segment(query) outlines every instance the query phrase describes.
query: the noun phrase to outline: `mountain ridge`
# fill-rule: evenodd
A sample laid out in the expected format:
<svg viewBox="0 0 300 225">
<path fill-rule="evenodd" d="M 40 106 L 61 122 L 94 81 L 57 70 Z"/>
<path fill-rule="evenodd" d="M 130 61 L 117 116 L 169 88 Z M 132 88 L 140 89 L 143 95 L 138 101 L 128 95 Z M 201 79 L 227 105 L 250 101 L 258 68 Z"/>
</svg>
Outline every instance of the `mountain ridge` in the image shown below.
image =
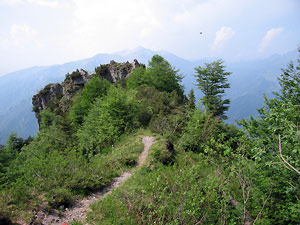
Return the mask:
<svg viewBox="0 0 300 225">
<path fill-rule="evenodd" d="M 196 89 L 196 79 L 193 75 L 195 67 L 203 64 L 210 60 L 202 60 L 190 61 L 179 57 L 174 54 L 164 51 L 154 51 L 141 47 L 131 50 L 127 50 L 110 54 L 106 53 L 101 53 L 97 54 L 92 57 L 65 63 L 48 66 L 35 66 L 7 74 L 0 77 L 0 128 L 0 143 L 4 143 L 11 132 L 17 132 L 18 135 L 25 138 L 30 135 L 34 135 L 37 130 L 37 122 L 31 109 L 31 97 L 49 83 L 54 83 L 63 81 L 67 73 L 70 73 L 76 69 L 84 69 L 89 72 L 93 72 L 94 68 L 102 64 L 106 64 L 113 60 L 120 62 L 131 61 L 136 57 L 140 63 L 147 63 L 154 54 L 160 54 L 181 72 L 185 75 L 182 83 L 185 87 L 186 94 L 192 88 Z M 272 91 L 278 90 L 278 86 L 276 78 L 280 75 L 280 68 L 284 68 L 290 60 L 296 59 L 297 55 L 296 50 L 283 55 L 275 55 L 266 59 L 236 63 L 227 63 L 226 71 L 234 72 L 228 81 L 233 84 L 226 94 L 232 99 L 231 107 L 228 113 L 231 122 L 242 117 L 252 115 L 256 115 L 256 108 L 260 107 L 263 101 L 263 92 L 270 96 Z M 239 109 L 240 102 L 245 102 L 249 101 L 249 96 L 252 103 L 250 109 Z M 196 91 L 196 98 L 199 99 L 201 95 L 199 91 Z"/>
</svg>

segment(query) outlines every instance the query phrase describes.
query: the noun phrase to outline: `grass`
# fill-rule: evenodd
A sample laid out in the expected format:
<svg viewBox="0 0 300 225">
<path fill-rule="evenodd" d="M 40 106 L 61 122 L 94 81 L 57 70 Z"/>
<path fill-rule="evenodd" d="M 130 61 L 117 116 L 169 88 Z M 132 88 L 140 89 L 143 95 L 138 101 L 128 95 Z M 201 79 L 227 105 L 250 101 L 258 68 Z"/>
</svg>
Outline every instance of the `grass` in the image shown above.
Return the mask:
<svg viewBox="0 0 300 225">
<path fill-rule="evenodd" d="M 23 221 L 29 222 L 37 209 L 42 205 L 49 211 L 53 208 L 69 207 L 77 198 L 81 198 L 91 192 L 99 190 L 103 188 L 115 178 L 125 172 L 130 170 L 136 166 L 139 156 L 143 150 L 144 146 L 142 142 L 142 137 L 152 135 L 148 130 L 139 130 L 135 133 L 127 135 L 123 135 L 115 145 L 105 149 L 102 153 L 98 154 L 91 158 L 87 158 L 76 152 L 76 150 L 67 150 L 63 152 L 55 151 L 49 153 L 44 159 L 36 158 L 29 158 L 27 164 L 33 172 L 26 170 L 27 174 L 25 174 L 32 182 L 27 184 L 26 181 L 21 181 L 8 190 L 0 190 L 0 217 L 7 218 L 16 221 L 23 216 Z M 16 197 L 20 195 L 22 199 Z"/>
<path fill-rule="evenodd" d="M 190 152 L 177 152 L 176 160 L 173 165 L 164 165 L 157 156 L 158 152 L 167 152 L 165 144 L 167 140 L 160 136 L 156 136 L 155 142 L 150 149 L 150 153 L 145 166 L 138 170 L 120 187 L 113 191 L 111 195 L 107 196 L 91 206 L 92 211 L 88 213 L 87 222 L 91 224 L 192 224 L 196 224 L 201 220 L 203 224 L 217 224 L 222 222 L 222 213 L 226 214 L 226 210 L 228 199 L 222 195 L 223 191 L 229 186 L 223 185 L 226 177 L 217 173 L 217 165 L 205 156 Z M 239 218 L 240 214 L 225 215 L 228 223 L 239 223 Z M 235 210 L 231 208 L 231 213 Z"/>
</svg>

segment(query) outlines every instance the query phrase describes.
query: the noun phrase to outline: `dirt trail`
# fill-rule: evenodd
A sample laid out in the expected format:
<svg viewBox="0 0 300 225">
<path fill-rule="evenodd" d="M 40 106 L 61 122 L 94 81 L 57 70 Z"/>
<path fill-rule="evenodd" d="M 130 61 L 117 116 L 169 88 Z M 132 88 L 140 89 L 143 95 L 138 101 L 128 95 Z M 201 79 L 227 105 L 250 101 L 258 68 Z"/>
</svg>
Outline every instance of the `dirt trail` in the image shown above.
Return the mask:
<svg viewBox="0 0 300 225">
<path fill-rule="evenodd" d="M 59 215 L 58 211 L 56 211 L 50 215 L 45 213 L 41 211 L 37 213 L 34 220 L 36 221 L 41 220 L 42 224 L 46 225 L 50 224 L 55 225 L 70 224 L 74 220 L 84 222 L 86 218 L 86 215 L 89 210 L 89 206 L 103 197 L 110 194 L 114 189 L 118 187 L 125 181 L 134 173 L 136 169 L 142 166 L 148 154 L 150 148 L 154 141 L 154 137 L 147 136 L 143 137 L 142 141 L 144 145 L 144 149 L 139 157 L 138 162 L 136 167 L 129 172 L 124 172 L 121 176 L 116 178 L 106 187 L 100 191 L 92 194 L 80 200 L 76 201 L 73 207 L 65 210 L 63 215 Z"/>
</svg>

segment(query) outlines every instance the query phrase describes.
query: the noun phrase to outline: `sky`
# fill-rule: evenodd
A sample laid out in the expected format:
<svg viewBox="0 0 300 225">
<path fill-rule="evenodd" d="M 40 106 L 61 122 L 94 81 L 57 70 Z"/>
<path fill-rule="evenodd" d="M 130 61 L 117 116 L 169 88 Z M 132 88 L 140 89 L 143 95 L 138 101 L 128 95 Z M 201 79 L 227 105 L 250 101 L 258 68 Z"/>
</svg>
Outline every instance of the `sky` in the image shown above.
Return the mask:
<svg viewBox="0 0 300 225">
<path fill-rule="evenodd" d="M 19 70 L 27 67 L 58 64 L 90 57 L 100 53 L 112 53 L 141 46 L 157 51 L 161 50 L 170 52 L 180 57 L 192 60 L 215 57 L 230 61 L 251 60 L 265 58 L 274 54 L 283 54 L 291 50 L 295 50 L 300 43 L 300 0 L 0 0 L 0 75 Z"/>
</svg>

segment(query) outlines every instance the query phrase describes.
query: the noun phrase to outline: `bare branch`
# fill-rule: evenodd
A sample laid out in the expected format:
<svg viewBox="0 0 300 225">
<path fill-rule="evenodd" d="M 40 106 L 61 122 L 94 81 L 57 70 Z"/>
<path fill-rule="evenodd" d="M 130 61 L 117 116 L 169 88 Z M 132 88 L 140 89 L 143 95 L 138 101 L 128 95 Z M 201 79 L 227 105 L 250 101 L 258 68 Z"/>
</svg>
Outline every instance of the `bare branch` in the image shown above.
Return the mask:
<svg viewBox="0 0 300 225">
<path fill-rule="evenodd" d="M 285 164 L 287 165 L 297 173 L 300 175 L 300 172 L 295 168 L 284 158 L 282 154 L 281 143 L 281 137 L 279 133 L 278 137 L 279 135 L 279 149 L 280 155 Z"/>
</svg>

